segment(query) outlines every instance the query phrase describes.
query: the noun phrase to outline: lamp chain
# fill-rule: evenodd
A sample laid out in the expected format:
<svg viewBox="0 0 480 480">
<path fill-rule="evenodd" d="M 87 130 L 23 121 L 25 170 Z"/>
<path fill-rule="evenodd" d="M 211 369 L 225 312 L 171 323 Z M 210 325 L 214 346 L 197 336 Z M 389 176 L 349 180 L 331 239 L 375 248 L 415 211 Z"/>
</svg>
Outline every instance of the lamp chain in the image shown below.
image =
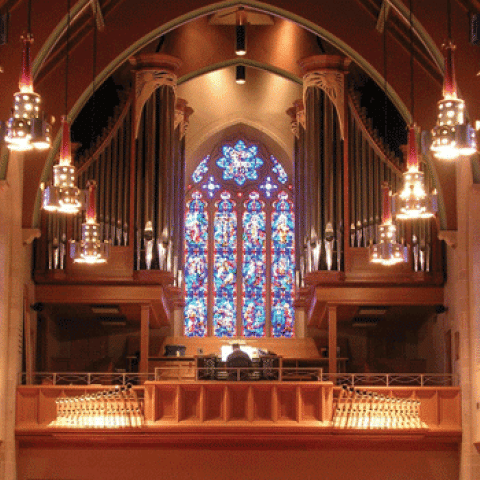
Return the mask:
<svg viewBox="0 0 480 480">
<path fill-rule="evenodd" d="M 96 74 L 97 52 L 97 31 L 95 19 L 95 16 L 92 17 L 93 33 L 93 47 L 92 70 L 92 109 L 91 132 L 91 141 L 93 145 L 94 131 L 94 124 L 96 109 L 96 105 L 95 92 L 96 88 L 95 84 Z"/>
<path fill-rule="evenodd" d="M 387 40 L 386 36 L 387 34 L 386 29 L 387 17 L 386 13 L 387 9 L 387 5 L 384 1 L 383 8 L 383 58 L 384 80 L 384 139 L 385 143 L 388 143 L 387 139 L 388 129 L 387 127 L 388 123 L 388 99 L 387 66 Z"/>
<path fill-rule="evenodd" d="M 68 83 L 69 61 L 70 35 L 70 26 L 71 20 L 70 16 L 71 0 L 67 0 L 67 18 L 66 37 L 66 41 L 65 72 L 65 97 L 64 104 L 65 116 L 69 115 L 68 114 Z"/>
<path fill-rule="evenodd" d="M 450 42 L 452 38 L 451 25 L 451 0 L 447 0 L 447 29 L 448 39 Z"/>
<path fill-rule="evenodd" d="M 410 10 L 409 14 L 410 30 L 410 46 L 411 52 L 410 64 L 411 76 L 410 80 L 411 88 L 411 106 L 412 124 L 415 118 L 414 111 L 414 106 L 415 108 L 414 101 L 414 55 L 413 32 L 413 12 L 412 14 L 413 6 L 413 0 L 410 0 Z"/>
<path fill-rule="evenodd" d="M 27 24 L 28 32 L 26 33 L 30 34 L 32 33 L 31 30 L 31 0 L 28 0 L 28 9 Z"/>
</svg>

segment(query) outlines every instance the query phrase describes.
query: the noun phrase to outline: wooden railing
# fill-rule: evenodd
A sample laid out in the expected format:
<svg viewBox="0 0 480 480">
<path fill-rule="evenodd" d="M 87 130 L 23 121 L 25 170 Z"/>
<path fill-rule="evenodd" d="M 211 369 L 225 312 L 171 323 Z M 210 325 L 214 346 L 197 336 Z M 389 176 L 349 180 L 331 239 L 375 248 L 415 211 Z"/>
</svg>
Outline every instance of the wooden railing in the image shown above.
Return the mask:
<svg viewBox="0 0 480 480">
<path fill-rule="evenodd" d="M 279 434 L 289 432 L 288 428 L 315 427 L 317 434 L 335 433 L 332 423 L 333 415 L 341 389 L 330 382 L 271 382 L 261 381 L 239 382 L 203 382 L 185 383 L 173 381 L 149 382 L 142 386 L 134 387 L 135 392 L 144 402 L 145 425 L 142 429 L 160 433 L 162 428 L 180 427 L 209 428 L 213 425 L 218 429 L 234 425 L 255 428 L 270 428 L 281 427 Z M 428 430 L 418 433 L 425 436 L 429 432 L 458 435 L 461 430 L 460 388 L 456 387 L 423 387 L 419 386 L 389 387 L 370 386 L 363 389 L 396 399 L 420 401 L 420 420 L 427 424 Z M 29 386 L 17 387 L 17 407 L 16 418 L 17 434 L 29 431 L 58 429 L 51 426 L 56 417 L 57 399 L 100 393 L 105 387 L 100 386 L 52 385 Z M 380 434 L 402 433 L 402 429 L 393 431 L 387 429 Z M 378 434 L 378 431 L 371 430 L 364 433 Z"/>
<path fill-rule="evenodd" d="M 457 385 L 456 377 L 451 374 L 408 374 L 374 373 L 363 374 L 359 373 L 342 373 L 332 374 L 324 372 L 322 368 L 294 367 L 265 367 L 269 374 L 266 376 L 262 367 L 240 368 L 214 367 L 206 366 L 201 367 L 189 366 L 156 367 L 154 373 L 138 373 L 88 372 L 84 373 L 66 372 L 53 373 L 47 372 L 34 373 L 29 384 L 25 373 L 21 374 L 19 378 L 20 385 L 86 386 L 97 385 L 125 385 L 130 384 L 139 385 L 149 381 L 172 380 L 190 382 L 203 379 L 224 381 L 233 378 L 244 379 L 242 373 L 247 371 L 249 380 L 295 380 L 299 378 L 324 382 L 330 381 L 336 385 L 379 387 L 401 386 L 410 387 L 448 387 Z M 231 378 L 227 372 L 232 372 Z"/>
</svg>

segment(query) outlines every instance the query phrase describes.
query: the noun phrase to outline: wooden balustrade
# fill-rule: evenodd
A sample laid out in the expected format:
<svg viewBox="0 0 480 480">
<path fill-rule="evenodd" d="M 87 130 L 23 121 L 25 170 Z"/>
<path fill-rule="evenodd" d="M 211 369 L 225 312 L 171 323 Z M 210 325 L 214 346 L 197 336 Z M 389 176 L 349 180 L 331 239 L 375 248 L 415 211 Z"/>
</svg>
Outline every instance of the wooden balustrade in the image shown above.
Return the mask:
<svg viewBox="0 0 480 480">
<path fill-rule="evenodd" d="M 333 412 L 340 393 L 340 387 L 336 387 L 330 382 L 293 382 L 283 383 L 263 381 L 249 382 L 218 382 L 208 381 L 184 383 L 175 381 L 147 382 L 142 386 L 134 387 L 137 395 L 144 400 L 145 431 L 160 432 L 164 428 L 180 427 L 207 428 L 214 426 L 220 429 L 234 425 L 253 428 L 280 428 L 276 434 L 287 433 L 289 427 L 294 429 L 315 427 L 318 434 L 347 434 L 332 427 Z M 444 435 L 458 442 L 461 431 L 460 389 L 456 387 L 385 387 L 369 386 L 361 389 L 401 399 L 420 400 L 420 418 L 428 427 L 421 435 Z M 17 435 L 42 431 L 81 431 L 85 429 L 48 426 L 56 419 L 56 399 L 100 392 L 105 386 L 62 386 L 40 385 L 36 386 L 18 386 L 17 391 L 17 404 L 16 419 Z M 381 435 L 401 434 L 402 430 L 381 430 Z M 378 435 L 380 431 L 362 430 L 365 435 Z M 412 434 L 411 429 L 402 432 Z"/>
</svg>

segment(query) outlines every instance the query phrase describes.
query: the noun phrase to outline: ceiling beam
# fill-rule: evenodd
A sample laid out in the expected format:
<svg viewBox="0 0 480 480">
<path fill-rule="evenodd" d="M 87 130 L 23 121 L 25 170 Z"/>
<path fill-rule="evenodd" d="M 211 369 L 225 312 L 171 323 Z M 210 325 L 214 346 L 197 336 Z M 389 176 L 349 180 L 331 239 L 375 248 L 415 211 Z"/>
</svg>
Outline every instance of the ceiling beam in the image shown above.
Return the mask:
<svg viewBox="0 0 480 480">
<path fill-rule="evenodd" d="M 444 292 L 443 287 L 411 287 L 407 286 L 397 287 L 333 287 L 316 287 L 311 306 L 325 303 L 329 305 L 348 305 L 389 306 L 429 306 L 442 305 L 444 301 Z"/>
<path fill-rule="evenodd" d="M 383 0 L 378 16 L 377 20 L 376 29 L 379 33 L 383 33 L 384 29 L 385 23 L 388 18 L 391 6 L 388 0 Z"/>
<path fill-rule="evenodd" d="M 48 304 L 133 304 L 143 304 L 160 301 L 164 295 L 164 291 L 162 287 L 157 285 L 95 285 L 92 289 L 92 285 L 81 285 L 37 284 L 35 290 L 35 298 L 37 302 Z"/>
<path fill-rule="evenodd" d="M 94 15 L 98 31 L 103 31 L 105 26 L 104 18 L 99 0 L 91 0 L 92 13 Z"/>
</svg>

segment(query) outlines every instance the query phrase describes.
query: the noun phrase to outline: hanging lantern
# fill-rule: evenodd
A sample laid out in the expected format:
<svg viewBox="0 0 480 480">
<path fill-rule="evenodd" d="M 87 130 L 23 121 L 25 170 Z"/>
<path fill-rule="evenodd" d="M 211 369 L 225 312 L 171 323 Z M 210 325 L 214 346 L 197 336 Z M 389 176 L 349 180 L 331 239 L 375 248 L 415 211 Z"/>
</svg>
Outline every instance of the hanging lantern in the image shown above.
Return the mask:
<svg viewBox="0 0 480 480">
<path fill-rule="evenodd" d="M 379 243 L 370 246 L 369 256 L 372 263 L 377 263 L 388 266 L 408 261 L 408 251 L 406 247 L 396 242 L 396 225 L 392 222 L 391 197 L 388 185 L 386 181 L 382 186 L 383 205 L 382 206 L 382 223 L 379 227 Z"/>
<path fill-rule="evenodd" d="M 70 135 L 70 126 L 66 116 L 62 116 L 62 140 L 59 163 L 53 167 L 53 184 L 46 187 L 43 192 L 43 200 L 42 205 L 45 210 L 69 214 L 75 214 L 79 212 L 82 206 L 81 197 L 81 191 L 75 186 L 76 174 L 76 170 L 74 165 L 72 165 Z"/>
<path fill-rule="evenodd" d="M 476 152 L 476 136 L 475 131 L 466 119 L 465 104 L 464 100 L 458 98 L 454 66 L 454 53 L 455 47 L 450 39 L 444 47 L 445 51 L 445 71 L 443 92 L 444 99 L 438 102 L 438 112 L 436 124 L 432 131 L 432 141 L 431 150 L 436 158 L 444 160 L 454 160 L 461 156 L 469 156 Z"/>
<path fill-rule="evenodd" d="M 398 194 L 394 195 L 392 200 L 394 213 L 397 219 L 431 218 L 437 210 L 437 197 L 435 192 L 431 194 L 427 194 L 425 187 L 425 177 L 424 172 L 420 171 L 418 158 L 415 125 L 413 125 L 409 128 L 408 139 L 407 169 L 403 174 L 403 190 Z"/>
<path fill-rule="evenodd" d="M 22 70 L 19 82 L 19 92 L 14 94 L 14 105 L 11 118 L 7 121 L 7 132 L 5 140 L 9 149 L 13 151 L 26 151 L 36 148 L 43 151 L 51 146 L 51 126 L 44 120 L 40 110 L 41 100 L 40 95 L 34 92 L 30 61 L 30 47 L 33 40 L 31 32 L 22 37 L 23 43 L 22 66 Z"/>
<path fill-rule="evenodd" d="M 82 238 L 80 242 L 71 241 L 70 246 L 70 255 L 75 263 L 83 263 L 92 264 L 105 263 L 109 255 L 110 243 L 107 241 L 100 241 L 100 226 L 96 220 L 96 181 L 90 180 L 87 185 L 88 189 L 87 199 L 86 216 L 85 222 L 82 225 Z"/>
</svg>

